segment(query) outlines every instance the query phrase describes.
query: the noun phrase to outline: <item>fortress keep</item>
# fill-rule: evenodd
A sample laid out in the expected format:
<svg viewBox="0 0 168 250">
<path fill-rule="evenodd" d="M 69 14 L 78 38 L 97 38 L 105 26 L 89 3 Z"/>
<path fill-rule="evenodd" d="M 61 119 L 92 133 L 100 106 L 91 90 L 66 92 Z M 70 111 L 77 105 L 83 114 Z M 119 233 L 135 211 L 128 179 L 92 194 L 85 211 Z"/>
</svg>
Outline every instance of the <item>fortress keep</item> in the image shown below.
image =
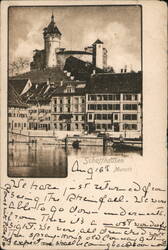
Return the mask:
<svg viewBox="0 0 168 250">
<path fill-rule="evenodd" d="M 90 46 L 87 47 L 82 50 L 66 50 L 65 48 L 61 48 L 61 37 L 62 35 L 56 24 L 54 19 L 54 15 L 52 13 L 51 20 L 48 26 L 43 29 L 44 49 L 42 50 L 37 50 L 39 49 L 34 50 L 33 60 L 30 65 L 30 69 L 33 70 L 42 70 L 46 68 L 58 67 L 62 69 L 63 69 L 67 58 L 71 56 L 75 57 L 86 62 L 92 63 L 95 67 L 102 69 L 106 68 L 107 66 L 107 49 L 103 47 L 103 42 L 98 39 Z"/>
</svg>

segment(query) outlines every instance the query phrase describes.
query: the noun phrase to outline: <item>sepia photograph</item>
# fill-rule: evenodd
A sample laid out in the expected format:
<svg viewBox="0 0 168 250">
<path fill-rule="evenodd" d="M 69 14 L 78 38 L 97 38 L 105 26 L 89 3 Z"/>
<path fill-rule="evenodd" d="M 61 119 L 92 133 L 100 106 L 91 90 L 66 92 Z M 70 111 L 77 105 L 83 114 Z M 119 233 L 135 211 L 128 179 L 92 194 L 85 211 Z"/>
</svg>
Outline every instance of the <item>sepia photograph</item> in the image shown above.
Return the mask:
<svg viewBox="0 0 168 250">
<path fill-rule="evenodd" d="M 8 8 L 8 177 L 45 177 L 64 178 L 68 176 L 68 156 L 82 157 L 91 156 L 102 156 L 129 157 L 136 155 L 141 158 L 143 150 L 143 133 L 142 58 L 142 7 L 138 5 L 117 5 L 91 6 L 12 6 Z"/>
</svg>

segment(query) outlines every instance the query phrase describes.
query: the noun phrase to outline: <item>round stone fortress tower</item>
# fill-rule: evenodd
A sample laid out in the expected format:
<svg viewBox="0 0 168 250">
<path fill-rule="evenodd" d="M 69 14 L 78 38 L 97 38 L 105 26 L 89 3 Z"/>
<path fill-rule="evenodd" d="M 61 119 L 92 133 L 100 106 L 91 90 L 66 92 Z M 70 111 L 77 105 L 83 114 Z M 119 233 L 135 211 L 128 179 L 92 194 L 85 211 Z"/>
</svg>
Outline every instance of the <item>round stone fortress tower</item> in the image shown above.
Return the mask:
<svg viewBox="0 0 168 250">
<path fill-rule="evenodd" d="M 61 36 L 62 35 L 55 23 L 53 14 L 52 13 L 51 20 L 51 21 L 47 27 L 43 29 L 44 43 L 45 59 L 45 63 L 46 67 L 53 67 L 57 66 L 57 62 L 56 53 L 59 49 L 60 48 Z"/>
</svg>

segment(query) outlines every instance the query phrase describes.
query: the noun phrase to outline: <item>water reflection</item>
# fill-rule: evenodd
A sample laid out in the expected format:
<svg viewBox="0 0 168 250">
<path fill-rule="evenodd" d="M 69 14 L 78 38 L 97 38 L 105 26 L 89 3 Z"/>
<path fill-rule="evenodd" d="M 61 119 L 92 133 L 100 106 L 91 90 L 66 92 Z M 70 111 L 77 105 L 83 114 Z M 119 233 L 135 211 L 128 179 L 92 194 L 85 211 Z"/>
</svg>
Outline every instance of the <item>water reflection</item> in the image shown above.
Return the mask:
<svg viewBox="0 0 168 250">
<path fill-rule="evenodd" d="M 13 177 L 59 177 L 59 178 L 68 176 L 67 175 L 67 157 L 64 150 L 60 147 L 57 147 L 49 145 L 43 145 L 39 146 L 35 145 L 17 144 L 11 145 L 10 143 L 9 148 L 9 153 L 8 162 L 9 166 L 8 171 L 8 176 Z"/>
<path fill-rule="evenodd" d="M 118 152 L 114 152 L 110 146 L 104 150 L 103 147 L 85 146 L 78 149 L 75 149 L 71 147 L 66 148 L 62 146 L 46 145 L 33 145 L 21 144 L 17 144 L 9 144 L 8 156 L 8 176 L 11 177 L 51 177 L 64 178 L 67 176 L 68 172 L 67 159 L 68 155 L 73 156 L 79 157 L 92 156 L 90 157 L 97 156 L 101 156 L 105 155 L 109 156 L 113 155 L 121 157 L 122 156 L 126 157 L 134 153 L 132 152 L 124 153 Z M 136 154 L 140 152 L 133 152 Z"/>
</svg>

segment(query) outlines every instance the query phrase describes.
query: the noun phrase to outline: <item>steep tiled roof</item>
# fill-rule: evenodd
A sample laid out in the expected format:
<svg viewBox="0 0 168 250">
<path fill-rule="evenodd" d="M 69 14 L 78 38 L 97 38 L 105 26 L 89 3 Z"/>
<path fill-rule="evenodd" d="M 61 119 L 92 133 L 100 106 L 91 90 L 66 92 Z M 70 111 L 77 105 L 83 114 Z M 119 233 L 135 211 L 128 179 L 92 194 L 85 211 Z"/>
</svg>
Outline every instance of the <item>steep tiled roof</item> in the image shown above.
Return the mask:
<svg viewBox="0 0 168 250">
<path fill-rule="evenodd" d="M 89 63 L 72 56 L 68 57 L 70 58 L 67 58 L 65 63 L 64 70 L 68 70 L 67 71 L 72 73 L 72 74 L 75 78 L 75 79 L 87 81 L 90 79 L 91 74 L 92 74 L 94 69 L 98 72 L 100 73 L 104 71 L 103 70 L 94 66 L 92 63 Z"/>
<path fill-rule="evenodd" d="M 56 67 L 54 68 L 48 68 L 44 70 L 35 70 L 27 72 L 23 74 L 22 74 L 12 77 L 12 79 L 23 79 L 28 78 L 30 79 L 32 83 L 41 83 L 45 82 L 49 79 L 54 82 L 60 82 L 62 80 L 68 80 L 68 78 L 69 77 L 65 76 L 64 72 L 60 69 Z"/>
<path fill-rule="evenodd" d="M 9 84 L 10 84 L 14 87 L 15 91 L 19 94 L 21 94 L 21 93 L 25 87 L 28 81 L 28 79 L 26 78 L 21 79 L 9 78 L 9 82 L 8 80 Z"/>
<path fill-rule="evenodd" d="M 89 84 L 88 85 L 88 92 L 93 93 L 111 92 L 116 93 L 141 93 L 142 91 L 142 72 L 134 73 L 136 72 L 131 72 L 129 73 L 123 73 L 115 74 L 113 73 L 97 74 L 92 77 Z"/>
<path fill-rule="evenodd" d="M 24 103 L 22 99 L 17 92 L 13 86 L 9 83 L 8 86 L 8 106 L 11 107 L 27 108 L 28 106 Z"/>
</svg>

